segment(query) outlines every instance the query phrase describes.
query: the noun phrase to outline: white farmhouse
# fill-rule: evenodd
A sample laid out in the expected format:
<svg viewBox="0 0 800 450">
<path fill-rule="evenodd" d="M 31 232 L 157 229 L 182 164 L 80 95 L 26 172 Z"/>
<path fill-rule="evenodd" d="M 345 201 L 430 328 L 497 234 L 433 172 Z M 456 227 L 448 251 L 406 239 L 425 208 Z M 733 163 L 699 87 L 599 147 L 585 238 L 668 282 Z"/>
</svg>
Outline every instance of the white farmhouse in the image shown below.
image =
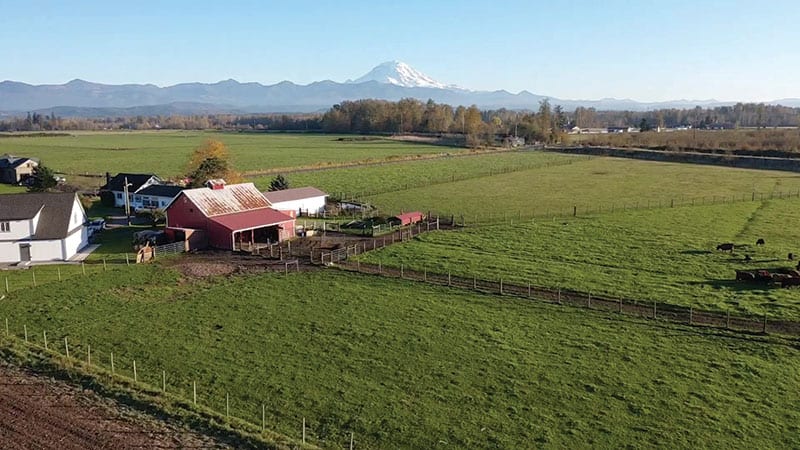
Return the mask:
<svg viewBox="0 0 800 450">
<path fill-rule="evenodd" d="M 76 194 L 72 193 L 23 193 L 0 195 L 0 263 L 22 263 L 42 261 L 66 261 L 73 257 L 77 252 L 88 244 L 88 231 L 85 225 L 87 220 L 86 214 Z"/>
<path fill-rule="evenodd" d="M 107 172 L 106 177 L 107 183 L 100 188 L 100 191 L 108 191 L 112 193 L 114 197 L 114 207 L 125 207 L 125 199 L 124 195 L 126 182 L 128 184 L 127 189 L 129 198 L 128 201 L 132 208 L 135 201 L 134 195 L 144 189 L 150 186 L 163 184 L 162 180 L 157 176 L 153 174 L 119 173 L 112 178 Z"/>
<path fill-rule="evenodd" d="M 270 207 L 279 211 L 286 212 L 294 211 L 295 216 L 306 215 L 314 216 L 322 213 L 325 209 L 326 199 L 328 194 L 314 187 L 298 188 L 274 191 L 269 191 L 262 193 L 270 204 Z"/>
</svg>

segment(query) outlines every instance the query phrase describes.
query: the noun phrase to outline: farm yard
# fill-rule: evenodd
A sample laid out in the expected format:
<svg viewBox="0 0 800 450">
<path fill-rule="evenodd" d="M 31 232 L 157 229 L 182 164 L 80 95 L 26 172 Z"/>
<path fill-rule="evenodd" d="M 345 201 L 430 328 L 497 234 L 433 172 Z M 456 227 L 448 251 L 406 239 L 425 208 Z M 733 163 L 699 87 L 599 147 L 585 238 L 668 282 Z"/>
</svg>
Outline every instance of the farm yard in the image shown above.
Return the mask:
<svg viewBox="0 0 800 450">
<path fill-rule="evenodd" d="M 132 361 L 136 359 L 139 380 L 160 387 L 162 369 L 167 375 L 167 390 L 190 399 L 195 381 L 199 403 L 224 412 L 227 392 L 232 416 L 260 423 L 260 404 L 265 403 L 268 427 L 297 439 L 303 417 L 307 420 L 309 442 L 326 447 L 345 447 L 352 431 L 358 448 L 524 447 L 532 444 L 557 447 L 638 445 L 683 447 L 700 441 L 709 446 L 769 446 L 789 448 L 799 445 L 797 384 L 800 378 L 797 349 L 774 338 L 741 339 L 718 332 L 666 325 L 655 327 L 630 319 L 488 295 L 478 295 L 408 282 L 332 271 L 187 280 L 178 260 L 160 265 L 122 268 L 67 284 L 53 282 L 16 294 L 2 305 L 14 335 L 21 336 L 24 323 L 33 341 L 42 346 L 42 330 L 54 344 L 68 337 L 72 356 L 83 359 L 90 344 L 93 362 L 107 368 L 113 351 L 117 372 L 132 378 Z"/>
<path fill-rule="evenodd" d="M 261 425 L 263 409 L 266 428 L 299 441 L 304 419 L 309 443 L 327 448 L 347 448 L 352 432 L 356 448 L 690 447 L 800 447 L 797 339 L 769 334 L 747 334 L 669 323 L 308 265 L 294 273 L 275 273 L 211 254 L 172 256 L 148 265 L 125 265 L 132 228 L 103 230 L 100 247 L 84 265 L 50 265 L 2 273 L 9 283 L 0 311 L 17 343 L 27 329 L 32 344 L 41 347 L 45 330 L 53 351 L 63 352 L 66 337 L 73 358 L 86 359 L 90 344 L 93 364 L 108 369 L 113 351 L 118 375 L 133 377 L 132 360 L 136 360 L 139 381 L 190 400 L 195 381 L 199 403 L 225 415 L 227 395 L 231 416 Z M 154 171 L 165 177 L 180 174 L 193 148 L 210 135 L 227 143 L 236 166 L 251 172 L 248 179 L 264 190 L 273 178 L 253 171 L 284 167 L 291 187 L 314 185 L 333 196 L 366 200 L 384 216 L 415 210 L 453 216 L 466 227 L 430 233 L 356 257 L 363 263 L 571 290 L 645 302 L 654 301 L 800 321 L 798 290 L 734 281 L 736 269 L 790 269 L 798 263 L 787 258 L 789 251 L 799 255 L 800 174 L 521 151 L 453 157 L 460 150 L 388 140 L 339 140 L 339 136 L 150 132 L 0 139 L 0 152 L 27 153 L 61 169 L 62 162 L 76 172 Z M 733 252 L 716 251 L 717 244 L 735 243 Z M 325 168 L 330 163 L 358 167 Z M 8 146 L 17 140 L 31 147 Z"/>
</svg>

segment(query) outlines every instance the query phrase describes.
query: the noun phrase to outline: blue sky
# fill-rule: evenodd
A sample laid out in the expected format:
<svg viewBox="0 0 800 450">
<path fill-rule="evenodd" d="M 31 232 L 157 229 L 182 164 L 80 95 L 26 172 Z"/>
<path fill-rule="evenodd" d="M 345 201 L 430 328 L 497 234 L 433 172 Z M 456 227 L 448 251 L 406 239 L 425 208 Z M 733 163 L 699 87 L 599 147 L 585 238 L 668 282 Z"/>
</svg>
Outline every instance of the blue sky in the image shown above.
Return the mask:
<svg viewBox="0 0 800 450">
<path fill-rule="evenodd" d="M 272 84 L 286 79 L 303 84 L 324 79 L 339 81 L 358 77 L 383 61 L 399 59 L 440 81 L 472 89 L 526 91 L 562 98 L 587 99 L 611 97 L 653 101 L 681 98 L 756 101 L 800 96 L 800 2 L 794 1 L 568 1 L 374 1 L 264 1 L 208 2 L 202 1 L 124 2 L 102 1 L 0 1 L 0 78 L 37 84 L 62 83 L 77 78 L 106 83 L 153 83 L 161 86 L 190 81 L 214 82 L 228 78 Z"/>
</svg>

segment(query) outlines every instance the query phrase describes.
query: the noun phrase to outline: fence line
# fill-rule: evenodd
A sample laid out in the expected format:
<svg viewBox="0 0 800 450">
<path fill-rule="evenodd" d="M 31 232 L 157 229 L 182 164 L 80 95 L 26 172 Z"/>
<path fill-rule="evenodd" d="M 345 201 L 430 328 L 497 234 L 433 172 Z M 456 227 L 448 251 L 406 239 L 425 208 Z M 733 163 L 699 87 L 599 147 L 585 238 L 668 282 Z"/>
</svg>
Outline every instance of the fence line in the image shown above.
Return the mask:
<svg viewBox="0 0 800 450">
<path fill-rule="evenodd" d="M 500 224 L 512 224 L 537 219 L 551 219 L 571 217 L 587 217 L 610 213 L 629 211 L 664 209 L 679 207 L 721 205 L 779 199 L 800 198 L 800 189 L 793 191 L 781 191 L 765 193 L 753 192 L 727 196 L 679 197 L 657 200 L 640 200 L 625 202 L 593 205 L 589 206 L 575 205 L 567 207 L 545 208 L 526 210 L 519 209 L 496 212 L 491 212 L 487 214 L 458 212 L 438 211 L 430 213 L 444 217 L 451 217 L 454 225 L 463 227 Z"/>
<path fill-rule="evenodd" d="M 492 280 L 481 279 L 476 276 L 470 278 L 456 275 L 408 269 L 404 267 L 388 267 L 343 259 L 337 262 L 337 267 L 345 270 L 422 282 L 430 284 L 453 287 L 485 293 L 490 293 L 597 310 L 697 326 L 706 326 L 747 333 L 772 333 L 796 336 L 800 335 L 800 322 L 768 318 L 766 311 L 763 316 L 749 315 L 733 315 L 728 311 L 704 310 L 655 301 L 640 301 L 592 294 L 563 289 L 546 288 L 529 284 L 523 285 L 507 282 L 502 279 Z"/>
<path fill-rule="evenodd" d="M 29 353 L 46 357 L 48 361 L 63 369 L 74 369 L 83 375 L 96 378 L 102 376 L 131 387 L 136 391 L 150 396 L 171 397 L 177 399 L 177 407 L 186 409 L 188 405 L 212 411 L 220 422 L 241 422 L 248 428 L 245 432 L 258 434 L 262 436 L 278 433 L 266 428 L 266 402 L 260 402 L 256 410 L 243 413 L 257 417 L 256 421 L 236 415 L 235 405 L 226 389 L 221 390 L 225 393 L 224 399 L 209 399 L 205 405 L 198 400 L 198 385 L 196 379 L 186 386 L 169 385 L 167 381 L 170 377 L 167 370 L 144 367 L 133 358 L 125 360 L 119 354 L 112 351 L 105 355 L 89 344 L 84 345 L 67 335 L 60 337 L 50 334 L 49 346 L 47 330 L 43 330 L 41 343 L 27 334 L 33 330 L 24 324 L 25 338 L 23 342 L 15 332 L 14 323 L 9 326 L 9 319 L 5 318 L 6 328 L 2 338 L 19 344 Z M 289 438 L 306 444 L 312 430 L 308 425 L 306 417 L 302 417 L 302 427 L 298 427 L 297 433 L 302 438 Z M 342 444 L 342 448 L 354 448 L 354 431 L 341 430 L 342 438 L 348 441 Z M 102 363 L 103 359 L 110 364 L 107 368 Z M 185 394 L 191 390 L 191 398 Z"/>
<path fill-rule="evenodd" d="M 368 251 L 386 247 L 396 243 L 407 241 L 422 233 L 440 229 L 441 222 L 438 216 L 435 221 L 428 220 L 396 229 L 390 234 L 363 240 L 353 245 L 349 245 L 344 247 L 327 251 L 321 250 L 319 261 L 315 261 L 313 253 L 311 255 L 311 262 L 326 265 L 346 260 L 350 256 L 354 256 L 365 253 Z"/>
</svg>

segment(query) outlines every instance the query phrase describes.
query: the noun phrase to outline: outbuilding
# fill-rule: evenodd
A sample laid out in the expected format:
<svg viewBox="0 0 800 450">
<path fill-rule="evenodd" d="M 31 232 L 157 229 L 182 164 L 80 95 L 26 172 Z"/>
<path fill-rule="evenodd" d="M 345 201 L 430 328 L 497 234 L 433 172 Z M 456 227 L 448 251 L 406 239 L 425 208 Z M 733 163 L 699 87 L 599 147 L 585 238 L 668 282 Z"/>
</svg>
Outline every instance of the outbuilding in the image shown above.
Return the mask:
<svg viewBox="0 0 800 450">
<path fill-rule="evenodd" d="M 414 224 L 422 221 L 424 217 L 423 212 L 410 212 L 406 213 L 403 213 L 388 219 L 388 222 L 396 226 L 404 226 Z"/>
<path fill-rule="evenodd" d="M 87 219 L 86 214 L 76 194 L 72 193 L 21 193 L 0 195 L 0 263 L 22 263 L 52 261 L 66 261 L 75 256 L 77 252 L 88 244 L 88 230 L 86 226 Z"/>
<path fill-rule="evenodd" d="M 209 245 L 214 248 L 230 250 L 241 250 L 246 243 L 249 248 L 256 244 L 271 244 L 294 237 L 295 218 L 271 208 L 269 203 L 253 183 L 227 185 L 220 180 L 214 180 L 202 188 L 183 190 L 166 209 L 167 228 L 186 228 L 206 231 Z"/>
<path fill-rule="evenodd" d="M 305 215 L 306 216 L 316 216 L 321 214 L 325 211 L 326 201 L 328 194 L 314 187 L 303 187 L 299 188 L 263 192 L 264 196 L 270 204 L 272 208 L 281 211 L 290 212 L 294 212 L 295 216 Z"/>
<path fill-rule="evenodd" d="M 20 157 L 6 154 L 0 157 L 0 182 L 10 184 L 18 184 L 27 177 L 31 176 L 36 168 L 39 164 L 39 160 L 34 158 Z"/>
</svg>

